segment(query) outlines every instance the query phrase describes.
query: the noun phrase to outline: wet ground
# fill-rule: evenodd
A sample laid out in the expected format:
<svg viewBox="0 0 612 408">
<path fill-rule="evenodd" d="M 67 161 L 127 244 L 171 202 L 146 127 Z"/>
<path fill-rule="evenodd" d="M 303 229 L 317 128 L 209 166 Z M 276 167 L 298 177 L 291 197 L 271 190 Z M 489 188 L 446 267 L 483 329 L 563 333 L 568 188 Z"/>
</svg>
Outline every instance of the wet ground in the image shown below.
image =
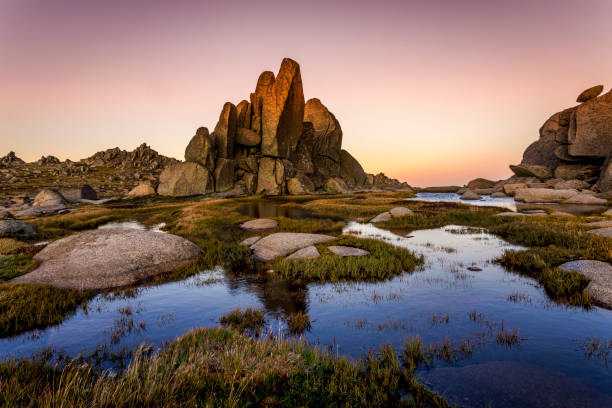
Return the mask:
<svg viewBox="0 0 612 408">
<path fill-rule="evenodd" d="M 418 375 L 430 387 L 460 406 L 581 406 L 612 407 L 612 369 L 606 365 L 606 355 L 587 356 L 585 350 L 593 339 L 612 340 L 612 311 L 595 307 L 589 310 L 558 305 L 551 301 L 535 281 L 507 271 L 492 261 L 506 249 L 517 248 L 479 229 L 455 226 L 413 232 L 408 236 L 399 236 L 371 225 L 352 222 L 346 225 L 344 233 L 380 239 L 425 255 L 426 263 L 421 270 L 379 283 L 346 283 L 302 284 L 248 276 L 232 276 L 220 268 L 203 272 L 182 281 L 141 288 L 129 297 L 99 295 L 88 303 L 87 310 L 80 310 L 57 326 L 0 340 L 0 357 L 27 356 L 46 348 L 65 351 L 71 354 L 88 353 L 103 345 L 114 352 L 134 348 L 144 342 L 159 346 L 193 328 L 216 326 L 221 315 L 237 307 L 265 308 L 269 332 L 287 337 L 285 318 L 296 310 L 308 313 L 313 327 L 302 336 L 312 344 L 333 347 L 338 354 L 359 357 L 383 344 L 391 344 L 400 350 L 407 339 L 418 335 L 427 344 L 448 342 L 455 351 L 450 362 L 437 360 L 432 367 L 420 369 Z M 114 223 L 112 227 L 145 228 L 137 223 Z M 499 342 L 497 338 L 506 335 L 514 339 L 508 343 Z M 471 353 L 459 352 L 467 345 Z M 260 216 L 275 216 L 262 210 Z"/>
<path fill-rule="evenodd" d="M 493 198 L 488 195 L 481 196 L 481 200 L 462 200 L 459 194 L 453 193 L 427 193 L 417 193 L 416 197 L 408 198 L 405 200 L 410 201 L 452 202 L 461 203 L 471 205 L 504 208 L 514 211 L 520 212 L 524 210 L 535 208 L 547 208 L 553 211 L 559 211 L 579 215 L 587 215 L 600 214 L 606 210 L 606 206 L 594 205 L 553 203 L 535 204 L 516 202 L 513 197 Z"/>
</svg>

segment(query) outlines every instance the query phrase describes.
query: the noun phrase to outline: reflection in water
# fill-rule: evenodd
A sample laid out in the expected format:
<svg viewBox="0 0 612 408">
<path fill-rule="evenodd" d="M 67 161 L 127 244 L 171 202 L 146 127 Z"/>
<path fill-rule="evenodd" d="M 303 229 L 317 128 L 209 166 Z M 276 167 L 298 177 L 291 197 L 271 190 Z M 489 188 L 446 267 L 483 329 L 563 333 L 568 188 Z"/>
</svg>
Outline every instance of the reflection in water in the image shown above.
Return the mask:
<svg viewBox="0 0 612 408">
<path fill-rule="evenodd" d="M 268 276 L 232 275 L 219 268 L 196 275 L 182 281 L 142 288 L 131 298 L 112 297 L 99 295 L 88 304 L 87 310 L 80 310 L 57 326 L 6 339 L 0 339 L 0 358 L 32 354 L 47 346 L 73 354 L 94 349 L 98 344 L 108 344 L 112 350 L 135 347 L 144 342 L 159 346 L 193 328 L 217 326 L 220 316 L 238 307 L 265 308 L 269 331 L 276 333 L 284 328 L 286 315 L 299 311 L 307 312 L 313 327 L 303 335 L 311 344 L 334 345 L 338 354 L 359 357 L 383 344 L 390 344 L 400 350 L 408 337 L 420 336 L 425 344 L 449 341 L 457 345 L 466 339 L 475 339 L 473 354 L 454 363 L 439 361 L 430 370 L 422 369 L 417 373 L 429 386 L 459 406 L 505 406 L 533 407 L 578 405 L 597 407 L 612 407 L 612 368 L 596 358 L 587 358 L 578 344 L 587 338 L 612 339 L 612 312 L 597 307 L 587 310 L 562 306 L 550 301 L 541 287 L 534 280 L 508 272 L 492 261 L 506 249 L 517 248 L 479 229 L 455 226 L 413 232 L 408 236 L 400 236 L 368 224 L 349 223 L 344 232 L 376 238 L 424 254 L 426 262 L 422 270 L 401 275 L 384 282 L 350 282 L 301 284 L 274 280 Z M 496 342 L 495 335 L 502 326 L 510 330 L 516 330 L 522 341 L 511 347 Z M 131 318 L 145 329 L 117 334 L 118 325 L 128 307 L 132 312 Z"/>
<path fill-rule="evenodd" d="M 258 201 L 256 202 L 249 202 L 238 208 L 237 211 L 242 214 L 254 218 L 266 218 L 283 217 L 296 219 L 317 218 L 321 218 L 337 220 L 341 220 L 341 218 L 318 215 L 297 207 L 288 206 L 284 206 L 268 201 Z"/>
<path fill-rule="evenodd" d="M 408 198 L 404 200 L 411 201 L 448 202 L 455 202 L 470 205 L 506 208 L 512 211 L 521 211 L 531 209 L 535 207 L 540 208 L 548 208 L 554 211 L 559 211 L 579 215 L 601 214 L 606 208 L 605 206 L 597 205 L 571 204 L 565 204 L 561 203 L 557 204 L 552 203 L 546 204 L 531 204 L 515 202 L 513 197 L 493 198 L 488 195 L 484 195 L 481 200 L 462 200 L 458 194 L 454 193 L 417 193 L 416 197 Z"/>
</svg>

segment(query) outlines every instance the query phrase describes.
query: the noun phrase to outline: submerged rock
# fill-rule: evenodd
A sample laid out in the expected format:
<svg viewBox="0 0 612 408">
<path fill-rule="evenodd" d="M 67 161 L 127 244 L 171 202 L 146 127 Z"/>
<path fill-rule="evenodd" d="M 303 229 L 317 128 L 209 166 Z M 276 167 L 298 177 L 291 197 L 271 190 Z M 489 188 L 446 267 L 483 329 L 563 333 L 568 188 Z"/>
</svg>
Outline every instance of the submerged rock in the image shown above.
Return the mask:
<svg viewBox="0 0 612 408">
<path fill-rule="evenodd" d="M 32 272 L 17 278 L 12 282 L 20 282 L 52 285 L 56 287 L 79 289 L 106 289 L 131 285 L 162 273 L 170 272 L 181 266 L 186 265 L 200 256 L 201 250 L 198 246 L 181 237 L 156 231 L 116 229 L 102 229 L 79 233 L 53 242 L 33 257 L 42 263 Z"/>
<path fill-rule="evenodd" d="M 329 246 L 328 249 L 336 255 L 344 257 L 355 256 L 363 256 L 371 254 L 369 251 L 358 248 L 346 246 Z"/>
<path fill-rule="evenodd" d="M 592 280 L 586 289 L 591 296 L 595 299 L 597 303 L 604 305 L 605 307 L 612 308 L 612 267 L 609 263 L 593 260 L 578 260 L 565 263 L 558 267 L 566 271 L 576 271 Z"/>
<path fill-rule="evenodd" d="M 258 260 L 265 262 L 269 262 L 278 257 L 285 256 L 293 251 L 307 247 L 316 244 L 331 241 L 336 239 L 335 237 L 321 234 L 295 233 L 275 233 L 267 236 L 261 239 L 251 246 L 253 253 L 253 257 Z"/>
</svg>

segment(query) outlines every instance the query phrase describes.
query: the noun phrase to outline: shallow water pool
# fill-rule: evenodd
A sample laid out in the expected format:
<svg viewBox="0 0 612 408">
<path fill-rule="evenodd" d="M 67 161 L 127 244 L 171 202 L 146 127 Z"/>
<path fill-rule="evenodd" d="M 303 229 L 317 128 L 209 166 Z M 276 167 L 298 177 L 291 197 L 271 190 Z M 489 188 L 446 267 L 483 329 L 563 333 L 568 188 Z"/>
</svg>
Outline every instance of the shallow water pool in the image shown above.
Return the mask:
<svg viewBox="0 0 612 408">
<path fill-rule="evenodd" d="M 60 325 L 10 338 L 0 339 L 0 357 L 26 356 L 48 347 L 74 354 L 93 350 L 96 346 L 105 345 L 112 350 L 135 347 L 144 342 L 159 346 L 193 328 L 216 326 L 221 315 L 237 307 L 259 307 L 266 310 L 268 330 L 274 333 L 284 333 L 286 316 L 296 311 L 307 312 L 313 327 L 303 335 L 311 344 L 334 347 L 338 354 L 359 357 L 383 344 L 391 344 L 400 350 L 407 338 L 418 336 L 426 343 L 472 344 L 472 355 L 458 355 L 455 362 L 436 361 L 432 368 L 421 368 L 417 374 L 429 386 L 458 406 L 581 406 L 612 407 L 612 372 L 602 357 L 587 357 L 584 348 L 590 339 L 612 340 L 612 311 L 595 307 L 589 310 L 558 305 L 550 300 L 536 281 L 507 271 L 491 261 L 507 249 L 519 249 L 479 229 L 455 226 L 413 232 L 408 236 L 400 236 L 371 225 L 351 222 L 345 228 L 345 233 L 376 238 L 425 255 L 423 270 L 403 274 L 387 281 L 374 283 L 313 283 L 308 285 L 253 276 L 234 276 L 218 268 L 200 273 L 182 281 L 140 288 L 133 297 L 98 296 L 90 301 L 86 310 L 79 310 Z M 497 342 L 498 333 L 515 333 L 520 340 L 510 345 Z"/>
</svg>

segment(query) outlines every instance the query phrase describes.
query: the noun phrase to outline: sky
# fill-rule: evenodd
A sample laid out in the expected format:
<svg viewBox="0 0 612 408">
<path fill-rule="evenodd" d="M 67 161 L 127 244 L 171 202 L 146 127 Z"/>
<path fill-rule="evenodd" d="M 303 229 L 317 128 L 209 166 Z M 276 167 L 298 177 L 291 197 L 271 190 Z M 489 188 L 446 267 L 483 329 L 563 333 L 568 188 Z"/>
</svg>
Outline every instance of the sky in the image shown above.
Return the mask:
<svg viewBox="0 0 612 408">
<path fill-rule="evenodd" d="M 283 56 L 300 62 L 306 100 L 317 96 L 339 120 L 344 133 L 343 146 L 359 160 L 367 172 L 381 172 L 416 186 L 462 184 L 475 177 L 499 179 L 511 176 L 507 165 L 520 162 L 525 147 L 538 138 L 538 129 L 551 114 L 574 105 L 578 93 L 589 87 L 603 83 L 606 93 L 612 85 L 612 0 L 525 0 L 320 1 L 278 1 L 0 0 L 0 156 L 12 150 L 27 162 L 49 155 L 76 160 L 114 146 L 130 150 L 145 142 L 164 155 L 183 159 L 184 149 L 198 126 L 214 128 L 223 104 L 248 99 L 262 70 L 278 71 Z"/>
</svg>

